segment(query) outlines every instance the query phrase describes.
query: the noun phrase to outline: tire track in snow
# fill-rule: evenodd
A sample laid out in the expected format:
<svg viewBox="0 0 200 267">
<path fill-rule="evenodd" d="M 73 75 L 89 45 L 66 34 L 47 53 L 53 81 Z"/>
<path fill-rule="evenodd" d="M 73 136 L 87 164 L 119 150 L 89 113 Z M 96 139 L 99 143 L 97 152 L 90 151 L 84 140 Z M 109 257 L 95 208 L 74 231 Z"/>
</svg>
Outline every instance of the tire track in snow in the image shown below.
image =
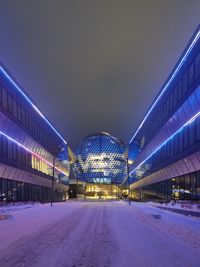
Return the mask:
<svg viewBox="0 0 200 267">
<path fill-rule="evenodd" d="M 109 207 L 86 204 L 62 219 L 44 228 L 29 236 L 20 239 L 3 251 L 0 256 L 0 266 L 7 267 L 13 266 L 18 267 L 69 267 L 110 267 L 113 259 L 117 252 L 117 246 L 111 229 L 107 221 L 109 214 Z"/>
<path fill-rule="evenodd" d="M 114 236 L 113 235 L 112 230 L 109 225 L 107 219 L 109 211 L 108 211 L 106 206 L 94 206 L 89 207 L 84 215 L 84 218 L 81 225 L 76 233 L 80 237 L 75 239 L 73 235 L 70 238 L 71 249 L 69 251 L 68 249 L 67 258 L 68 259 L 65 263 L 62 258 L 62 260 L 56 263 L 56 266 L 63 267 L 110 267 L 112 263 L 112 260 L 115 256 L 117 252 L 117 248 Z"/>
<path fill-rule="evenodd" d="M 42 266 L 44 267 L 49 265 L 40 264 L 40 260 L 47 251 L 48 256 L 47 260 L 53 258 L 56 250 L 64 240 L 66 240 L 73 232 L 79 223 L 80 223 L 85 211 L 83 207 L 73 212 L 69 215 L 54 223 L 44 228 L 44 227 L 35 233 L 29 236 L 22 238 L 15 242 L 10 246 L 1 252 L 0 257 L 0 266 L 7 267 L 13 266 L 18 267 Z"/>
</svg>

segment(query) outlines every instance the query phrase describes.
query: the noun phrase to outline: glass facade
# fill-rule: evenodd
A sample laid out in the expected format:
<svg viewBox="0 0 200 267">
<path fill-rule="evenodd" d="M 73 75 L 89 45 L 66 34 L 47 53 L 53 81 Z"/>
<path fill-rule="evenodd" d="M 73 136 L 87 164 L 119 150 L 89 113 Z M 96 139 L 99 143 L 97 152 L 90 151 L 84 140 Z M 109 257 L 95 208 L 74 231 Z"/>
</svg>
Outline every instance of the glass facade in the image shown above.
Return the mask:
<svg viewBox="0 0 200 267">
<path fill-rule="evenodd" d="M 177 177 L 152 184 L 142 187 L 140 191 L 141 197 L 147 199 L 164 199 L 169 200 L 173 199 L 186 200 L 190 200 L 199 201 L 200 199 L 200 172 L 196 172 Z M 137 189 L 135 192 L 133 190 L 132 194 L 137 193 Z"/>
<path fill-rule="evenodd" d="M 0 67 L 0 201 L 27 201 L 31 200 L 38 201 L 50 201 L 50 195 L 53 176 L 53 163 L 54 165 L 54 177 L 55 181 L 54 185 L 54 194 L 55 200 L 62 200 L 66 198 L 68 190 L 69 162 L 67 151 L 67 143 L 34 104 L 12 77 L 2 64 Z M 58 153 L 58 146 L 59 148 L 59 156 Z"/>
<path fill-rule="evenodd" d="M 110 184 L 120 184 L 126 175 L 126 160 L 124 154 L 126 148 L 121 140 L 103 132 L 97 134 L 91 135 L 85 138 L 82 142 L 80 147 L 77 152 L 77 161 L 74 165 L 74 170 L 77 178 L 82 181 L 89 183 Z"/>
<path fill-rule="evenodd" d="M 173 198 L 186 199 L 198 199 L 199 195 L 198 191 L 199 179 L 198 171 L 200 170 L 199 152 L 200 150 L 200 30 L 199 28 L 186 48 L 182 56 L 167 80 L 130 142 L 129 149 L 133 154 L 132 142 L 137 142 L 140 146 L 140 151 L 130 169 L 130 176 L 134 182 L 131 185 L 132 190 L 139 190 L 143 197 Z"/>
<path fill-rule="evenodd" d="M 9 201 L 13 202 L 18 201 L 32 201 L 49 202 L 51 198 L 51 188 L 49 187 L 42 186 L 29 183 L 20 182 L 18 181 L 0 178 L 0 201 Z M 67 192 L 66 190 L 58 189 L 55 188 L 54 193 L 54 201 L 61 201 L 67 198 Z"/>
</svg>

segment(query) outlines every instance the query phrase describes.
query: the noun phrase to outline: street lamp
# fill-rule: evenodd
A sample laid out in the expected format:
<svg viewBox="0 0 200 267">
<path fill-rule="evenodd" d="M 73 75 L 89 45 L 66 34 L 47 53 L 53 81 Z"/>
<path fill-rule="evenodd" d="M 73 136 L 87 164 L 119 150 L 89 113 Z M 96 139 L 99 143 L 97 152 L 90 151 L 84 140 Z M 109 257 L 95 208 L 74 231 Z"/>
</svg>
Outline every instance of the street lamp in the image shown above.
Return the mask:
<svg viewBox="0 0 200 267">
<path fill-rule="evenodd" d="M 56 159 L 58 155 L 58 154 L 61 150 L 63 147 L 61 146 L 57 146 L 53 151 L 53 160 L 52 173 L 52 177 L 51 192 L 51 207 L 52 207 L 54 199 L 54 191 L 55 175 L 55 165 Z"/>
<path fill-rule="evenodd" d="M 54 181 L 55 177 L 54 179 L 55 173 L 55 165 L 56 157 L 54 154 L 53 159 L 53 170 L 52 179 L 51 194 L 51 206 L 52 208 L 54 197 Z"/>
<path fill-rule="evenodd" d="M 76 200 L 78 200 L 78 178 L 76 176 Z"/>
<path fill-rule="evenodd" d="M 128 189 L 128 193 L 129 205 L 131 205 L 130 192 L 130 188 L 129 173 L 129 166 L 134 162 L 132 160 L 128 159 L 128 156 L 127 158 L 127 175 Z"/>
</svg>

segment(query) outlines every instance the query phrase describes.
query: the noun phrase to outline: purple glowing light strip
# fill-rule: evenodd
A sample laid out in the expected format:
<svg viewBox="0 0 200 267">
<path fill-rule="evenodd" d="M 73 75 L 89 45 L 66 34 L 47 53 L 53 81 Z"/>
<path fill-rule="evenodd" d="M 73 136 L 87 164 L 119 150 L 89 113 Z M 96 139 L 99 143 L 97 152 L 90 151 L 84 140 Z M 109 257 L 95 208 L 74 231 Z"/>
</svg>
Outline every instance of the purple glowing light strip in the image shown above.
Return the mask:
<svg viewBox="0 0 200 267">
<path fill-rule="evenodd" d="M 36 157 L 44 162 L 48 165 L 53 168 L 53 164 L 42 157 L 28 148 L 23 145 L 17 141 L 1 131 L 0 130 L 0 135 L 4 136 L 5 137 L 12 142 L 13 142 L 22 148 Z M 55 167 L 56 170 L 67 176 L 68 174 L 60 170 L 59 168 Z"/>
<path fill-rule="evenodd" d="M 151 157 L 159 150 L 169 141 L 178 133 L 183 130 L 183 128 L 187 126 L 193 122 L 196 118 L 200 116 L 200 111 L 197 113 L 191 118 L 183 125 L 175 132 L 167 139 L 157 148 L 156 148 L 154 152 L 153 152 L 144 160 L 136 167 L 130 172 L 130 176 L 133 173 L 142 165 Z M 122 183 L 122 184 L 126 181 L 127 177 L 126 177 Z"/>
<path fill-rule="evenodd" d="M 66 145 L 67 143 L 66 141 L 60 134 L 53 126 L 48 120 L 42 113 L 32 102 L 27 96 L 19 87 L 8 74 L 2 67 L 1 65 L 0 68 L 1 71 L 5 76 L 15 87 L 21 94 L 31 105 L 35 110 L 47 123 L 52 129 L 59 137 Z"/>
<path fill-rule="evenodd" d="M 137 134 L 138 132 L 141 128 L 151 112 L 156 105 L 159 100 L 171 83 L 175 77 L 182 66 L 184 62 L 187 58 L 195 44 L 198 40 L 200 36 L 200 31 L 198 31 L 198 32 L 188 49 L 177 67 L 169 80 L 159 95 L 154 102 L 145 116 L 137 129 L 134 134 L 129 143 L 130 144 L 133 140 Z"/>
</svg>

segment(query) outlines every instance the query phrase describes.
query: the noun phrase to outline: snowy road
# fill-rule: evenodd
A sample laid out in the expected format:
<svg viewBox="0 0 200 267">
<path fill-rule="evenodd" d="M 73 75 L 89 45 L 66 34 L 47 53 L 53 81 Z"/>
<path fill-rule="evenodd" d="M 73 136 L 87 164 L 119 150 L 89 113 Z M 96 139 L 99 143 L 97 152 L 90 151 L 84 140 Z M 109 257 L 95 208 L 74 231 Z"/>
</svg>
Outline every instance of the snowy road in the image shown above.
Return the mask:
<svg viewBox="0 0 200 267">
<path fill-rule="evenodd" d="M 156 208 L 140 203 L 134 203 L 130 206 L 125 202 L 75 202 L 70 202 L 54 204 L 53 209 L 47 204 L 24 209 L 15 209 L 7 212 L 13 216 L 13 218 L 5 221 L 0 221 L 0 234 L 1 238 L 0 247 L 0 266 L 7 267 L 20 267 L 24 266 L 31 267 L 65 267 L 157 267 L 180 267 L 200 267 L 200 219 L 185 216 Z"/>
</svg>

